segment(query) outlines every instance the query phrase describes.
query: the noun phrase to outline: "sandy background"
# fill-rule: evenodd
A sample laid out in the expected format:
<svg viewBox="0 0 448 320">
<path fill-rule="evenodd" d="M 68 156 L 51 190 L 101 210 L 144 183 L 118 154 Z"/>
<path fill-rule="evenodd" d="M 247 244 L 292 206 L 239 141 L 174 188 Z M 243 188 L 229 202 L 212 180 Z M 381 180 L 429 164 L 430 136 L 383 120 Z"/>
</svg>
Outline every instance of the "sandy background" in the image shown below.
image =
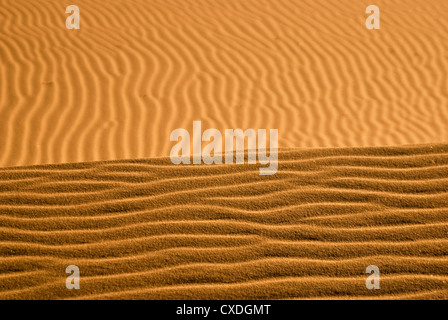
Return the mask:
<svg viewBox="0 0 448 320">
<path fill-rule="evenodd" d="M 202 0 L 188 1 L 76 0 L 81 12 L 81 30 L 65 29 L 65 8 L 74 2 L 57 0 L 11 1 L 0 0 L 0 166 L 6 166 L 168 156 L 171 146 L 168 135 L 176 128 L 191 129 L 193 120 L 202 120 L 203 128 L 255 128 L 279 128 L 279 147 L 375 146 L 446 142 L 448 137 L 448 26 L 446 22 L 448 4 L 445 0 L 425 1 L 375 1 L 381 10 L 381 31 L 370 31 L 365 26 L 367 1 L 328 1 Z"/>
</svg>

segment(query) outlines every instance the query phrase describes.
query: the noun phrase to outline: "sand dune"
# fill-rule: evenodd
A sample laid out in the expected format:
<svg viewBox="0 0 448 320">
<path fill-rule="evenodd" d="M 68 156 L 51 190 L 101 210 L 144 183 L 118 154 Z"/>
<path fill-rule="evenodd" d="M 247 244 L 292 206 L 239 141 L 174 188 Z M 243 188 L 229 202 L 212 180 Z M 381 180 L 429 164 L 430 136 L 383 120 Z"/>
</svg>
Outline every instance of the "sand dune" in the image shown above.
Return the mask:
<svg viewBox="0 0 448 320">
<path fill-rule="evenodd" d="M 257 165 L 203 165 L 175 166 L 166 158 L 4 168 L 0 172 L 0 299 L 244 299 L 368 299 L 448 299 L 448 185 L 447 180 L 448 144 L 400 147 L 313 149 L 309 150 L 287 149 L 279 151 L 279 172 L 272 176 L 259 176 Z M 65 268 L 69 265 L 78 265 L 81 273 L 81 290 L 67 290 Z M 381 290 L 367 290 L 365 268 L 376 264 L 381 270 Z"/>
<path fill-rule="evenodd" d="M 193 120 L 201 120 L 206 128 L 253 128 L 280 129 L 279 145 L 284 148 L 307 147 L 370 146 L 435 143 L 445 143 L 448 136 L 447 55 L 448 48 L 446 16 L 441 13 L 448 11 L 447 1 L 433 0 L 430 5 L 424 0 L 375 1 L 382 11 L 382 29 L 372 32 L 364 28 L 365 10 L 371 1 L 283 0 L 216 1 L 212 0 L 77 0 L 81 15 L 81 30 L 65 29 L 65 7 L 74 3 L 67 0 L 0 0 L 0 166 L 11 166 L 167 156 L 171 147 L 168 134 L 176 128 L 190 128 Z"/>
<path fill-rule="evenodd" d="M 331 0 L 107 0 L 0 0 L 0 299 L 448 299 L 448 82 L 447 1 L 375 1 L 381 10 L 381 30 L 365 29 L 365 10 L 371 1 Z M 193 121 L 200 120 L 204 129 L 279 129 L 279 171 L 272 176 L 259 176 L 259 165 L 174 165 L 170 160 L 170 133 L 179 127 L 191 131 Z M 66 6 L 75 4 L 81 9 L 81 30 L 65 29 Z M 366 290 L 366 269 L 371 264 L 381 268 L 381 290 Z M 65 268 L 70 265 L 80 266 L 81 290 L 67 290 Z"/>
</svg>

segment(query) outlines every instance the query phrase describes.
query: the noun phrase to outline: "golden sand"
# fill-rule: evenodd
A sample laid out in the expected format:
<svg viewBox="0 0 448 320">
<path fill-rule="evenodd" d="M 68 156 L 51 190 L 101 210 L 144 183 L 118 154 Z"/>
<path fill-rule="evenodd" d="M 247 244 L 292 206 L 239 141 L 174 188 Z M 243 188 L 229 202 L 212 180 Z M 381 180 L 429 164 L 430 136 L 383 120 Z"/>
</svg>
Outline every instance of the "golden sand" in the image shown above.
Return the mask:
<svg viewBox="0 0 448 320">
<path fill-rule="evenodd" d="M 78 0 L 0 0 L 0 299 L 400 299 L 448 299 L 448 0 L 376 0 L 381 12 L 381 30 L 366 30 L 366 0 Z M 179 127 L 191 131 L 192 122 L 200 120 L 204 128 L 229 129 L 279 129 L 279 171 L 273 176 L 259 176 L 259 165 L 173 165 L 170 160 L 170 133 Z M 80 30 L 66 30 L 66 6 L 75 4 L 81 9 Z M 65 268 L 70 265 L 80 266 L 81 290 L 67 290 Z M 368 265 L 379 266 L 381 290 L 366 290 Z"/>
<path fill-rule="evenodd" d="M 272 176 L 259 176 L 257 165 L 172 165 L 168 158 L 6 168 L 0 171 L 0 299 L 41 299 L 72 298 L 97 299 L 255 299 L 350 298 L 448 299 L 448 178 L 448 144 L 410 147 L 318 149 L 312 150 L 282 150 L 279 154 L 279 172 Z M 370 265 L 379 266 L 381 273 L 381 290 L 367 290 L 365 269 Z M 67 290 L 65 268 L 69 265 L 78 265 L 81 277 L 79 290 Z"/>
<path fill-rule="evenodd" d="M 190 128 L 193 120 L 201 120 L 206 128 L 250 128 L 279 129 L 279 146 L 283 148 L 311 147 L 374 146 L 439 143 L 448 143 L 448 61 L 447 20 L 448 0 L 414 0 L 374 1 L 381 11 L 381 30 L 369 30 L 365 27 L 367 0 L 107 0 L 76 0 L 80 10 L 80 30 L 67 30 L 65 7 L 74 4 L 72 0 L 0 0 L 0 166 L 12 166 L 169 156 L 171 131 L 177 128 Z"/>
</svg>

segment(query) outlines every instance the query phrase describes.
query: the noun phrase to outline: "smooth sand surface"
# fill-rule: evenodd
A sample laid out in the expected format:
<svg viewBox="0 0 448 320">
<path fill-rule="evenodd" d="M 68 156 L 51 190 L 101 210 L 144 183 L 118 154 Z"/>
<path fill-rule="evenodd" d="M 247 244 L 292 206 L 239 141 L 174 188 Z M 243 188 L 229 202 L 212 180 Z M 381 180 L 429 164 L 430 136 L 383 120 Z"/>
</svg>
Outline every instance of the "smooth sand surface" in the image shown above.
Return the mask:
<svg viewBox="0 0 448 320">
<path fill-rule="evenodd" d="M 0 170 L 0 299 L 54 299 L 58 298 L 113 299 L 333 299 L 373 298 L 390 299 L 448 299 L 448 144 L 409 147 L 313 149 L 309 150 L 288 149 L 279 152 L 279 172 L 272 176 L 259 176 L 258 165 L 172 165 L 168 158 L 6 168 Z M 69 265 L 79 265 L 81 275 L 80 290 L 67 290 L 65 268 Z M 381 290 L 367 290 L 365 269 L 370 265 L 379 266 L 381 274 Z"/>
<path fill-rule="evenodd" d="M 283 148 L 300 147 L 375 146 L 448 142 L 448 26 L 447 22 L 448 0 L 418 0 L 374 1 L 381 9 L 381 30 L 370 31 L 365 26 L 367 0 L 224 0 L 77 0 L 81 15 L 81 30 L 67 30 L 65 7 L 74 3 L 68 0 L 0 0 L 0 166 L 12 166 L 168 156 L 172 145 L 169 141 L 170 132 L 177 128 L 191 129 L 192 120 L 202 120 L 204 128 L 279 129 L 279 146 Z"/>
</svg>

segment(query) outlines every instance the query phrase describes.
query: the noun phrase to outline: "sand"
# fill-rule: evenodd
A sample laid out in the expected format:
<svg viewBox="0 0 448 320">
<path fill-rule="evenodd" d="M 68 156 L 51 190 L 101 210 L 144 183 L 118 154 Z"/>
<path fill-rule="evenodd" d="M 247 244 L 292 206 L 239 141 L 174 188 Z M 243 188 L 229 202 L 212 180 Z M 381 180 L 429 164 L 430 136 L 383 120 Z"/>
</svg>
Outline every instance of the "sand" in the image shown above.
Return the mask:
<svg viewBox="0 0 448 320">
<path fill-rule="evenodd" d="M 0 170 L 0 299 L 248 299 L 349 298 L 448 299 L 448 178 L 448 145 L 429 145 L 416 147 L 350 148 L 299 150 L 292 149 L 279 151 L 279 172 L 272 176 L 259 176 L 258 165 L 173 165 L 168 158 L 6 168 Z M 69 264 L 78 266 L 81 274 L 80 289 L 67 290 L 65 269 Z M 380 290 L 366 290 L 366 267 L 374 264 L 380 268 Z"/>
<path fill-rule="evenodd" d="M 447 1 L 405 0 L 374 2 L 381 10 L 381 29 L 372 31 L 365 28 L 366 8 L 372 1 L 330 0 L 227 0 L 223 1 L 207 0 L 76 0 L 81 15 L 80 30 L 65 29 L 66 7 L 75 3 L 68 0 L 0 0 L 0 166 L 12 166 L 168 156 L 171 146 L 168 135 L 176 128 L 191 128 L 193 120 L 202 120 L 204 128 L 279 129 L 279 146 L 283 148 L 312 147 L 348 147 L 438 143 L 446 143 L 448 136 L 448 48 Z"/>
<path fill-rule="evenodd" d="M 381 11 L 381 30 L 365 29 L 367 0 L 102 0 L 0 0 L 0 299 L 448 299 L 448 27 L 447 0 L 374 1 Z M 179 127 L 191 131 L 193 121 L 201 120 L 203 129 L 279 129 L 279 171 L 273 176 L 259 176 L 259 165 L 173 165 L 170 160 L 170 133 Z M 80 30 L 65 29 L 66 8 L 76 3 L 81 12 Z M 81 289 L 67 290 L 65 268 L 70 265 L 80 266 Z M 368 265 L 379 266 L 381 290 L 366 290 Z"/>
</svg>

